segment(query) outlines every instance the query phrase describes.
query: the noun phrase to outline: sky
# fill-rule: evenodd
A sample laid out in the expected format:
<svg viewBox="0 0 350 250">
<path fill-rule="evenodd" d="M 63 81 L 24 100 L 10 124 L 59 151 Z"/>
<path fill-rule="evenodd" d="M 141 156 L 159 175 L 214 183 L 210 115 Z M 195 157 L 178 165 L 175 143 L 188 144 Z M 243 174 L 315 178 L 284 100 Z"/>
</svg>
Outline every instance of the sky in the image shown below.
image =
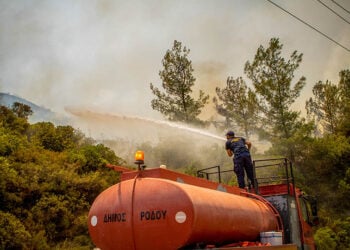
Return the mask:
<svg viewBox="0 0 350 250">
<path fill-rule="evenodd" d="M 71 107 L 96 110 L 113 114 L 138 116 L 160 120 L 161 114 L 151 108 L 151 101 L 154 97 L 150 89 L 150 82 L 161 88 L 159 72 L 162 68 L 161 62 L 167 50 L 172 48 L 175 39 L 191 50 L 188 57 L 192 62 L 196 80 L 192 95 L 197 98 L 200 89 L 214 98 L 216 87 L 225 87 L 227 77 L 244 77 L 244 64 L 248 61 L 252 61 L 259 46 L 267 48 L 271 37 L 279 38 L 283 47 L 282 54 L 287 60 L 293 51 L 303 52 L 303 60 L 295 74 L 294 83 L 302 76 L 306 77 L 307 83 L 293 108 L 304 110 L 306 100 L 312 96 L 312 88 L 316 82 L 329 80 L 333 83 L 338 83 L 340 70 L 350 69 L 350 52 L 265 0 L 142 0 L 138 1 L 104 0 L 0 0 L 0 92 L 11 93 L 45 107 L 55 112 L 64 113 Z M 340 18 L 316 0 L 274 0 L 274 2 L 344 46 L 350 49 L 350 0 L 321 0 L 345 19 Z M 202 114 L 206 119 L 214 114 L 212 101 Z M 335 4 L 343 6 L 345 10 Z"/>
</svg>

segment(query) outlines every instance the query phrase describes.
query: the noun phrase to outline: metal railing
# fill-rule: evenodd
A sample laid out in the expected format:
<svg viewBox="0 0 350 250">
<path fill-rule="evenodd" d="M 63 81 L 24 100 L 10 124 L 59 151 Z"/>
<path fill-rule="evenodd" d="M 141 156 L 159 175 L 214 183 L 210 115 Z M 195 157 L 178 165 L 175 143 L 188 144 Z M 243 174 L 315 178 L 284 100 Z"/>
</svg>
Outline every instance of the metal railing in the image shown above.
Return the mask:
<svg viewBox="0 0 350 250">
<path fill-rule="evenodd" d="M 253 160 L 254 188 L 257 194 L 258 190 L 259 185 L 285 184 L 288 186 L 292 183 L 294 187 L 294 178 L 292 164 L 287 158 L 273 158 L 269 159 Z M 222 174 L 230 172 L 233 174 L 233 170 L 226 170 L 222 171 L 220 166 L 218 165 L 216 166 L 210 167 L 203 169 L 197 171 L 197 177 L 204 178 L 208 180 L 213 180 L 213 177 L 217 177 L 218 182 L 222 184 Z M 289 187 L 288 190 L 289 193 Z"/>
<path fill-rule="evenodd" d="M 203 169 L 197 171 L 197 177 L 204 178 L 205 178 L 208 180 L 212 180 L 212 176 L 215 175 L 217 176 L 219 184 L 220 183 L 222 183 L 222 174 L 224 173 L 233 172 L 233 170 L 221 170 L 221 168 L 218 164 L 217 166 L 215 166 Z"/>
<path fill-rule="evenodd" d="M 258 186 L 261 184 L 269 185 L 276 184 L 285 184 L 289 187 L 292 183 L 294 187 L 294 179 L 292 163 L 286 158 L 273 158 L 271 159 L 254 160 L 253 163 L 254 183 L 255 191 L 258 192 Z M 288 187 L 288 193 L 291 192 Z"/>
</svg>

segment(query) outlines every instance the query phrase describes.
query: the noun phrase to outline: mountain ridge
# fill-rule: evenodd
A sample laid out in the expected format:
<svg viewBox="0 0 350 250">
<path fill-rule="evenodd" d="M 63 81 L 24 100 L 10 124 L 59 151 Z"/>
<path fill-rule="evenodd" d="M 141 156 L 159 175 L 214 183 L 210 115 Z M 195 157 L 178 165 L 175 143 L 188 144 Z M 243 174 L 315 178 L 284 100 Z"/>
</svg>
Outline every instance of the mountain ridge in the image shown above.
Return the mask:
<svg viewBox="0 0 350 250">
<path fill-rule="evenodd" d="M 22 103 L 31 107 L 33 113 L 29 118 L 29 122 L 34 123 L 44 121 L 49 121 L 58 124 L 66 123 L 67 120 L 68 119 L 54 112 L 49 109 L 36 104 L 24 98 L 17 96 L 16 94 L 0 92 L 0 105 L 5 106 L 9 108 L 16 102 Z"/>
</svg>

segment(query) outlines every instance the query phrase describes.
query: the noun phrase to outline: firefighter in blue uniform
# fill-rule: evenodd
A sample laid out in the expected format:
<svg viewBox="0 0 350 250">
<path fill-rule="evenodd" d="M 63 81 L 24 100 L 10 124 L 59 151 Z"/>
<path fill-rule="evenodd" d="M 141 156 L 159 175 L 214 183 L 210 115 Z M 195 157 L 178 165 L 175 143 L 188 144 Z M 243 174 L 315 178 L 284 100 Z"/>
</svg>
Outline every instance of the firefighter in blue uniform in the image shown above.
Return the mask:
<svg viewBox="0 0 350 250">
<path fill-rule="evenodd" d="M 234 171 L 237 177 L 239 188 L 245 188 L 245 182 L 244 178 L 246 173 L 249 180 L 250 181 L 249 186 L 254 186 L 253 167 L 250 152 L 251 142 L 242 137 L 235 137 L 234 131 L 228 131 L 226 134 L 227 141 L 225 146 L 227 154 L 230 157 L 234 155 L 233 161 L 234 167 Z"/>
</svg>

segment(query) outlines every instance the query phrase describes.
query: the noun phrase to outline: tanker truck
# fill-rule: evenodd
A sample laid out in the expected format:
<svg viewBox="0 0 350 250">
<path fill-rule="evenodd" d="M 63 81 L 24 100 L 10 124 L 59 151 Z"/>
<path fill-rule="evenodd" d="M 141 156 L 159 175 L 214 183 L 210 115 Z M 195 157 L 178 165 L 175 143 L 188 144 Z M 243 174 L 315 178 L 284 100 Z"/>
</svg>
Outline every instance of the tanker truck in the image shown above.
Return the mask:
<svg viewBox="0 0 350 250">
<path fill-rule="evenodd" d="M 254 161 L 254 184 L 252 188 L 243 189 L 221 183 L 221 177 L 226 171 L 220 171 L 220 167 L 209 168 L 197 171 L 197 176 L 192 176 L 167 169 L 163 166 L 148 169 L 144 167 L 144 153 L 138 151 L 135 155 L 135 162 L 138 166 L 136 171 L 124 167 L 109 165 L 110 168 L 121 173 L 120 182 L 104 190 L 94 201 L 88 215 L 88 226 L 91 239 L 98 249 L 107 250 L 162 250 L 185 249 L 277 249 L 297 249 L 301 250 L 316 249 L 312 235 L 312 226 L 317 222 L 317 213 L 315 201 L 295 187 L 291 163 L 286 159 L 271 159 Z M 265 169 L 265 174 L 267 169 L 273 167 L 277 168 L 276 176 L 257 176 L 258 170 Z"/>
</svg>

